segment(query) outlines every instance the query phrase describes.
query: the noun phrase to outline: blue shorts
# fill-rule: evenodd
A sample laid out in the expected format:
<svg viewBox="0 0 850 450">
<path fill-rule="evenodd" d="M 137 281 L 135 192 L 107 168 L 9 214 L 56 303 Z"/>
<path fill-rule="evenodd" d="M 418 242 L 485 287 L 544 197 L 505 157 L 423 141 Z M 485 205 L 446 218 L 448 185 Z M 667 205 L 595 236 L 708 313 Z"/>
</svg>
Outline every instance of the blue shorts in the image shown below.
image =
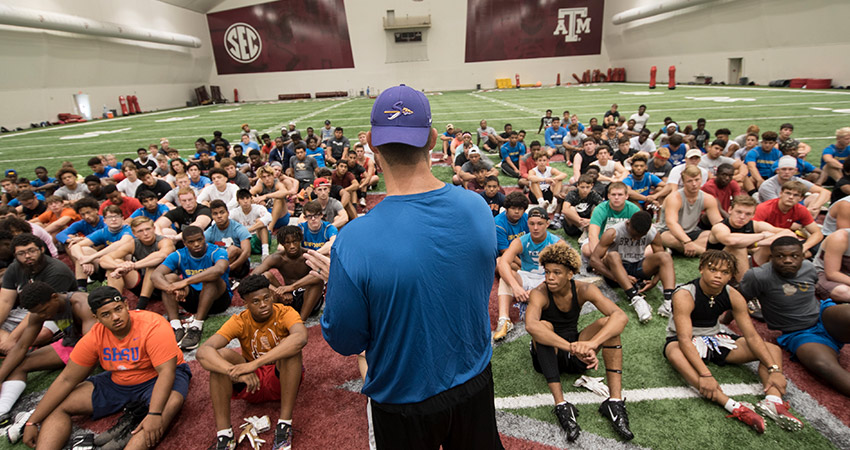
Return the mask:
<svg viewBox="0 0 850 450">
<path fill-rule="evenodd" d="M 802 345 L 808 343 L 817 343 L 825 345 L 839 353 L 844 343 L 839 342 L 828 333 L 823 324 L 822 319 L 823 311 L 828 307 L 837 305 L 832 299 L 826 299 L 821 301 L 820 311 L 817 323 L 813 326 L 809 328 L 789 333 L 784 333 L 776 339 L 779 346 L 791 353 L 793 358 L 796 359 L 796 351 Z"/>
<path fill-rule="evenodd" d="M 277 230 L 285 226 L 289 225 L 290 217 L 290 215 L 288 211 L 287 212 L 283 217 L 279 218 L 273 226 L 272 230 Z"/>
<path fill-rule="evenodd" d="M 136 385 L 120 385 L 113 382 L 111 378 L 111 372 L 104 372 L 86 379 L 94 385 L 92 393 L 92 421 L 120 411 L 128 402 L 143 400 L 149 404 L 152 393 L 157 377 Z M 192 375 L 187 362 L 176 366 L 175 378 L 172 390 L 182 395 L 185 400 L 188 393 L 189 383 Z"/>
</svg>

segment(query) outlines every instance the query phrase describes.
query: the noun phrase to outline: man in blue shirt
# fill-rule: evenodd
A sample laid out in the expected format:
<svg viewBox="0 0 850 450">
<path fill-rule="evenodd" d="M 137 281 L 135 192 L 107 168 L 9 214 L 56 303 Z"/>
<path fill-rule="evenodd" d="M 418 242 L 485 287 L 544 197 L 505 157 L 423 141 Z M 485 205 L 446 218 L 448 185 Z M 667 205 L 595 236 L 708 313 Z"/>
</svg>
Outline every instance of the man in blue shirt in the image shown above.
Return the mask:
<svg viewBox="0 0 850 450">
<path fill-rule="evenodd" d="M 158 202 L 157 194 L 149 190 L 145 190 L 137 193 L 137 199 L 142 203 L 143 207 L 138 209 L 130 215 L 129 220 L 138 217 L 147 217 L 153 221 L 155 221 L 169 210 L 167 206 Z"/>
<path fill-rule="evenodd" d="M 660 178 L 653 174 L 646 172 L 648 162 L 645 154 L 639 153 L 632 157 L 631 172 L 622 182 L 629 187 L 629 192 L 628 196 L 629 200 L 638 202 L 641 206 L 645 208 L 651 204 L 654 209 L 659 206 L 659 194 L 661 189 L 666 185 Z"/>
<path fill-rule="evenodd" d="M 830 145 L 823 150 L 821 160 L 820 167 L 823 171 L 816 184 L 822 185 L 829 177 L 836 181 L 842 178 L 842 169 L 844 161 L 850 156 L 850 127 L 844 127 L 836 130 L 836 143 Z"/>
<path fill-rule="evenodd" d="M 59 186 L 56 178 L 50 177 L 49 178 L 47 169 L 43 166 L 40 166 L 35 168 L 36 179 L 30 182 L 31 186 L 35 188 L 36 191 L 44 191 L 51 192 Z"/>
<path fill-rule="evenodd" d="M 199 346 L 204 322 L 208 314 L 222 313 L 230 306 L 231 298 L 228 257 L 225 250 L 215 245 L 207 245 L 203 230 L 196 226 L 187 226 L 182 233 L 184 246 L 169 255 L 151 276 L 155 288 L 160 289 L 167 316 L 175 333 L 175 337 L 182 350 L 193 350 Z M 195 316 L 184 326 L 179 318 L 178 305 Z"/>
<path fill-rule="evenodd" d="M 504 174 L 513 178 L 520 178 L 519 161 L 521 156 L 526 153 L 526 148 L 524 144 L 518 142 L 518 132 L 512 131 L 509 136 L 508 142 L 505 142 L 500 148 L 500 153 L 502 160 L 501 165 L 501 169 Z"/>
<path fill-rule="evenodd" d="M 110 250 L 109 246 L 117 242 L 125 235 L 131 235 L 130 227 L 124 224 L 121 209 L 115 205 L 110 205 L 105 208 L 103 220 L 106 226 L 93 232 L 80 241 L 67 247 L 67 253 L 75 265 L 75 274 L 78 286 L 82 290 L 86 289 L 89 277 L 95 280 L 105 280 L 105 272 L 98 266 L 99 258 Z"/>
<path fill-rule="evenodd" d="M 251 254 L 251 235 L 243 225 L 230 219 L 227 206 L 222 200 L 216 199 L 209 204 L 214 224 L 206 229 L 204 234 L 208 243 L 216 245 L 225 249 L 228 255 L 229 269 L 234 278 L 241 278 L 248 274 L 249 268 L 249 258 Z"/>
<path fill-rule="evenodd" d="M 566 127 L 560 127 L 560 120 L 557 116 L 552 119 L 552 125 L 545 130 L 545 143 L 546 149 L 550 157 L 558 153 L 567 155 L 567 150 L 563 144 L 563 140 L 569 131 Z M 570 157 L 566 160 L 571 161 L 572 159 L 572 154 L 570 151 Z"/>
<path fill-rule="evenodd" d="M 56 240 L 61 243 L 67 246 L 76 243 L 97 230 L 105 227 L 105 223 L 99 213 L 99 205 L 97 201 L 89 197 L 84 197 L 74 203 L 74 209 L 81 218 L 81 220 L 74 222 L 67 228 L 56 235 Z"/>
<path fill-rule="evenodd" d="M 766 179 L 774 176 L 773 167 L 775 162 L 779 160 L 783 155 L 781 151 L 775 147 L 778 137 L 777 133 L 770 131 L 762 133 L 762 138 L 761 145 L 754 148 L 748 152 L 745 158 L 745 162 L 748 166 L 750 175 L 757 189 Z"/>
<path fill-rule="evenodd" d="M 209 177 L 201 175 L 201 170 L 197 163 L 192 163 L 187 167 L 187 172 L 189 176 L 190 181 L 190 185 L 199 192 L 206 186 L 212 183 Z"/>
<path fill-rule="evenodd" d="M 101 181 L 103 183 L 113 183 L 116 181 L 112 178 L 120 173 L 118 169 L 105 165 L 99 157 L 91 157 L 88 162 L 89 168 L 93 171 L 93 175 L 97 176 Z"/>
<path fill-rule="evenodd" d="M 528 214 L 528 224 L 529 232 L 512 241 L 509 247 L 498 260 L 498 270 L 501 277 L 498 290 L 499 318 L 493 339 L 502 340 L 513 327 L 508 314 L 509 307 L 514 299 L 522 303 L 520 307 L 522 320 L 530 291 L 544 281 L 545 276 L 538 262 L 539 253 L 545 247 L 561 240 L 558 236 L 551 234 L 547 229 L 549 222 L 548 213 L 544 207 L 533 207 Z M 520 269 L 516 270 L 511 266 L 518 257 L 520 261 Z"/>
<path fill-rule="evenodd" d="M 362 392 L 369 396 L 377 448 L 502 448 L 495 422 L 492 374 L 489 363 L 492 354 L 488 308 L 497 254 L 495 225 L 486 202 L 476 193 L 447 185 L 431 174 L 429 152 L 437 141 L 437 131 L 431 127 L 430 105 L 424 94 L 403 85 L 384 90 L 373 105 L 368 141 L 383 169 L 388 196 L 368 213 L 345 226 L 332 250 L 326 306 L 321 321 L 324 338 L 335 351 L 348 356 L 365 351 L 368 367 Z"/>
<path fill-rule="evenodd" d="M 506 251 L 513 240 L 529 232 L 528 223 L 528 217 L 525 212 L 529 205 L 529 199 L 520 191 L 514 191 L 506 196 L 504 204 L 505 211 L 497 215 L 494 219 L 496 227 L 497 245 L 497 249 L 500 255 Z"/>
<path fill-rule="evenodd" d="M 303 234 L 302 247 L 306 250 L 314 250 L 324 255 L 330 254 L 332 246 L 338 233 L 338 229 L 330 223 L 324 220 L 324 210 L 318 200 L 307 202 L 303 208 L 305 221 L 299 224 Z"/>
</svg>

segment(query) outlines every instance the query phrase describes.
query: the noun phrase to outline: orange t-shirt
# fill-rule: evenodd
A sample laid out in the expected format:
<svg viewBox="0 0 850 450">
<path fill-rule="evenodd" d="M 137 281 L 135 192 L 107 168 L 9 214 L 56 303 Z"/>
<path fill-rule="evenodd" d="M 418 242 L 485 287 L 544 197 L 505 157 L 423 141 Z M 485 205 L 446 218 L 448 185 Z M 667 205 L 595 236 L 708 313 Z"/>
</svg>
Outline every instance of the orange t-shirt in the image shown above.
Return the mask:
<svg viewBox="0 0 850 450">
<path fill-rule="evenodd" d="M 240 343 L 243 357 L 248 361 L 253 361 L 271 350 L 289 335 L 289 328 L 298 323 L 302 323 L 300 315 L 292 307 L 280 304 L 274 304 L 272 316 L 264 323 L 255 322 L 249 310 L 245 310 L 227 320 L 216 333 L 229 340 L 238 339 Z"/>
<path fill-rule="evenodd" d="M 140 384 L 157 376 L 156 367 L 175 357 L 178 365 L 185 362 L 170 325 L 161 315 L 148 311 L 130 311 L 131 325 L 131 332 L 120 340 L 109 330 L 98 321 L 87 334 L 82 337 L 71 352 L 70 359 L 77 364 L 86 367 L 92 367 L 99 362 L 101 367 L 112 374 L 110 379 L 117 384 L 126 386 Z"/>
<path fill-rule="evenodd" d="M 37 217 L 40 223 L 45 224 L 51 224 L 57 220 L 61 217 L 71 217 L 71 223 L 81 220 L 80 216 L 71 208 L 64 208 L 59 216 L 57 216 L 49 209 Z"/>
</svg>

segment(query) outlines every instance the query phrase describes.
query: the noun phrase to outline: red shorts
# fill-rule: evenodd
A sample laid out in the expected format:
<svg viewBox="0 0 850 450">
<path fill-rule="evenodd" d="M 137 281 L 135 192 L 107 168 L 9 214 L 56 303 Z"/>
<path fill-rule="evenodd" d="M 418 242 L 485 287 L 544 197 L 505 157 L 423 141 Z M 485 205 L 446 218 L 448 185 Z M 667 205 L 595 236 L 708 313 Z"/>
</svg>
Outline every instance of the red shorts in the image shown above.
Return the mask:
<svg viewBox="0 0 850 450">
<path fill-rule="evenodd" d="M 251 394 L 245 386 L 241 391 L 233 393 L 232 398 L 244 400 L 250 403 L 260 403 L 280 400 L 281 394 L 280 380 L 276 372 L 276 368 L 274 364 L 269 364 L 259 368 L 254 372 L 257 376 L 259 380 L 259 389 Z"/>
</svg>

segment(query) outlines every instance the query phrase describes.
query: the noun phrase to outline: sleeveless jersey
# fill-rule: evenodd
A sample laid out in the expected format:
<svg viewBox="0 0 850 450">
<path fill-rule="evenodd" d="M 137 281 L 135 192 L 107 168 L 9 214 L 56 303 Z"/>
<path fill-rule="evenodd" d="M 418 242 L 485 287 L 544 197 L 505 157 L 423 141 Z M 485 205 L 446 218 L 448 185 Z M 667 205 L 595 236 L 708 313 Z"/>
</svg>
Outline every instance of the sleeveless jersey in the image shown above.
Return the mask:
<svg viewBox="0 0 850 450">
<path fill-rule="evenodd" d="M 531 171 L 535 176 L 542 178 L 552 178 L 552 168 L 549 166 L 547 166 L 545 172 L 541 173 L 535 166 Z M 539 184 L 541 191 L 549 191 L 550 187 L 549 183 L 543 182 L 541 181 Z"/>
<path fill-rule="evenodd" d="M 698 191 L 698 195 L 696 201 L 691 205 L 685 196 L 684 188 L 678 190 L 682 204 L 678 214 L 679 224 L 687 234 L 697 228 L 704 205 L 704 194 L 702 190 Z M 667 231 L 665 209 L 662 209 L 662 213 L 659 222 L 664 230 Z"/>
<path fill-rule="evenodd" d="M 725 225 L 729 228 L 732 233 L 738 233 L 755 234 L 753 221 L 751 220 L 746 224 L 739 228 L 734 227 L 730 224 L 728 216 L 727 218 L 723 219 L 721 223 Z M 707 249 L 719 250 L 723 250 L 725 247 L 725 245 L 719 242 L 712 243 L 709 238 L 709 242 L 707 242 Z"/>
<path fill-rule="evenodd" d="M 679 287 L 677 290 L 684 290 L 690 293 L 694 303 L 694 308 L 690 316 L 693 328 L 692 332 L 693 336 L 711 336 L 720 333 L 719 317 L 726 311 L 731 309 L 731 303 L 728 286 L 725 286 L 721 292 L 712 299 L 701 290 L 699 278 Z M 667 337 L 672 337 L 677 336 L 675 325 L 672 314 L 668 321 L 667 332 Z"/>
<path fill-rule="evenodd" d="M 836 219 L 827 212 L 826 218 L 824 220 L 822 228 L 822 232 L 825 237 L 832 233 L 836 231 L 837 227 Z M 850 201 L 850 196 L 841 199 L 839 202 L 843 202 Z M 838 203 L 836 201 L 830 208 L 830 209 Z"/>
<path fill-rule="evenodd" d="M 578 297 L 576 292 L 575 281 L 571 279 L 570 281 L 571 285 L 572 299 L 569 311 L 565 312 L 559 310 L 550 290 L 548 293 L 549 302 L 547 307 L 541 311 L 541 315 L 540 319 L 547 321 L 553 325 L 555 333 L 571 343 L 578 339 L 578 320 L 580 315 L 580 311 Z"/>
<path fill-rule="evenodd" d="M 818 251 L 813 260 L 814 266 L 818 273 L 823 272 L 824 270 L 824 262 L 823 257 L 825 246 L 821 245 Z M 844 251 L 843 257 L 846 258 L 850 257 L 850 246 Z M 843 231 L 847 233 L 850 238 L 850 228 L 845 228 L 837 231 Z"/>
</svg>

